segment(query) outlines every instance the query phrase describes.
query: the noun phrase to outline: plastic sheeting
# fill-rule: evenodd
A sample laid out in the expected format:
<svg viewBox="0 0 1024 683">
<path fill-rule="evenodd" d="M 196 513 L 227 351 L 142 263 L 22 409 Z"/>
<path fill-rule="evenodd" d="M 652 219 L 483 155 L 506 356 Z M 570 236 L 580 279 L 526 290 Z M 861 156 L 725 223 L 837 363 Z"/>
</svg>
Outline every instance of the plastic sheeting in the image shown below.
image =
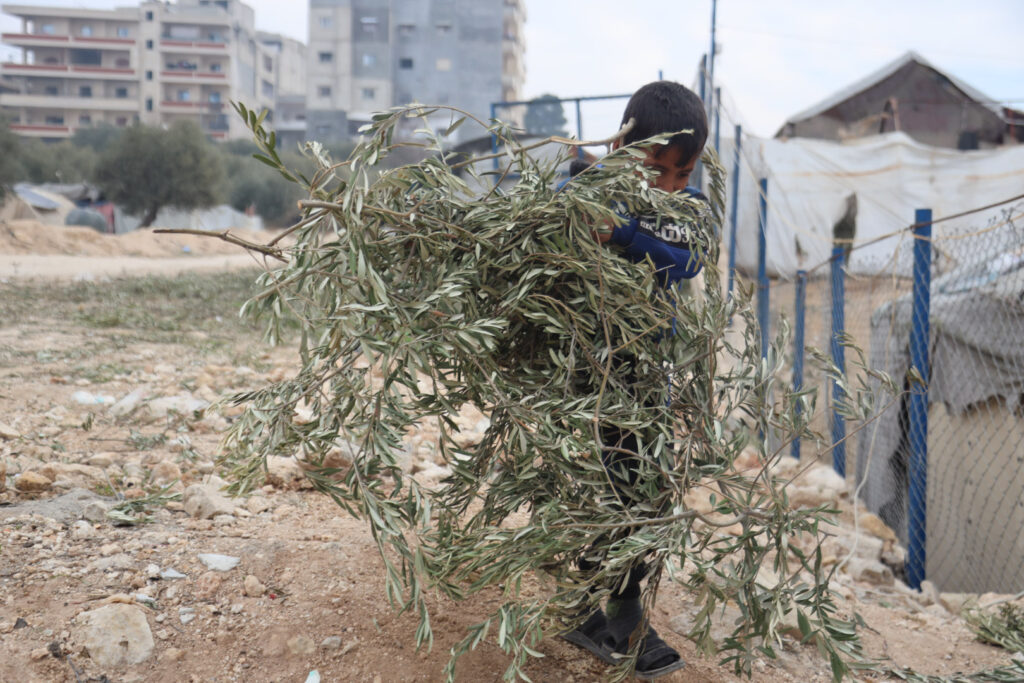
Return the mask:
<svg viewBox="0 0 1024 683">
<path fill-rule="evenodd" d="M 767 247 L 767 273 L 791 279 L 798 269 L 810 269 L 828 260 L 833 243 L 833 228 L 845 212 L 850 194 L 857 195 L 855 247 L 910 226 L 917 208 L 931 208 L 935 219 L 1002 201 L 1024 193 L 1024 145 L 969 152 L 924 146 L 898 131 L 842 143 L 807 139 L 776 140 L 746 137 L 742 139 L 737 234 L 737 267 L 749 275 L 757 272 L 758 178 L 768 178 Z M 905 232 L 852 251 L 848 270 L 858 274 L 894 273 L 910 277 L 912 264 L 911 239 Z M 983 228 L 1000 215 L 1000 207 L 934 225 L 935 238 L 962 234 Z M 963 263 L 956 251 L 942 250 L 936 256 L 936 264 L 943 273 Z M 732 140 L 723 140 L 721 155 L 723 164 L 732 173 L 734 156 Z M 729 240 L 729 223 L 724 228 L 725 240 Z"/>
</svg>

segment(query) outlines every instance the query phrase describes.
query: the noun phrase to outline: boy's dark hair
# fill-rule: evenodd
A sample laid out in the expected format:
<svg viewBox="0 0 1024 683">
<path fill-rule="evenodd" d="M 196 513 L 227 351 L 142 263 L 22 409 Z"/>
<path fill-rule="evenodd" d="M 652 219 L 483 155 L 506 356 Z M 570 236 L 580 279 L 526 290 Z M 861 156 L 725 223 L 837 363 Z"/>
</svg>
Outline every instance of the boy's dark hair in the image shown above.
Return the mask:
<svg viewBox="0 0 1024 683">
<path fill-rule="evenodd" d="M 622 120 L 623 125 L 631 118 L 635 119 L 635 126 L 624 136 L 622 144 L 626 145 L 660 134 L 692 129 L 694 134 L 679 134 L 669 139 L 668 146 L 679 146 L 682 150 L 684 160 L 688 160 L 702 151 L 708 136 L 708 123 L 703 103 L 697 95 L 683 85 L 669 81 L 656 81 L 643 86 L 634 93 L 627 104 Z"/>
</svg>

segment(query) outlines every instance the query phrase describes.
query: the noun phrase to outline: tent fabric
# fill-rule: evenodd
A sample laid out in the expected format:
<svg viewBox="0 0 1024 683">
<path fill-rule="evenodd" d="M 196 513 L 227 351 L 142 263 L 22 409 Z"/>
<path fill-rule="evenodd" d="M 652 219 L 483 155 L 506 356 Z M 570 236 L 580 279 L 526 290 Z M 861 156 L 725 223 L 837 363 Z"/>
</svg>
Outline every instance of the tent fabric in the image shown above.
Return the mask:
<svg viewBox="0 0 1024 683">
<path fill-rule="evenodd" d="M 893 274 L 909 277 L 912 273 L 912 238 L 902 229 L 912 224 L 917 208 L 931 208 L 936 219 L 1009 199 L 1024 192 L 1024 145 L 968 152 L 922 145 L 899 131 L 840 143 L 808 139 L 777 140 L 748 137 L 742 139 L 736 234 L 737 268 L 748 274 L 757 273 L 759 177 L 768 179 L 766 237 L 768 274 L 793 279 L 798 269 L 810 269 L 828 261 L 833 244 L 833 226 L 844 215 L 850 195 L 857 195 L 856 233 L 847 271 L 862 275 Z M 981 229 L 1002 215 L 999 207 L 936 224 L 932 235 L 939 240 Z M 958 243 L 937 253 L 936 264 L 945 273 L 966 261 Z M 719 152 L 727 168 L 733 169 L 733 142 L 727 139 Z M 892 233 L 900 233 L 859 249 L 863 244 Z M 723 233 L 730 240 L 730 226 Z"/>
</svg>

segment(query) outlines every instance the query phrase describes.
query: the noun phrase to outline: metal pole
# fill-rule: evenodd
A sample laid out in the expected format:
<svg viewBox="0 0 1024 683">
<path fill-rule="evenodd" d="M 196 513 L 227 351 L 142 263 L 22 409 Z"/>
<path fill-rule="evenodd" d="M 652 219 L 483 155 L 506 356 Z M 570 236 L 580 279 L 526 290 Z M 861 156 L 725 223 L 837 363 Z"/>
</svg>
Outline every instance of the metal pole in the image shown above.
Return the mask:
<svg viewBox="0 0 1024 683">
<path fill-rule="evenodd" d="M 717 87 L 714 90 L 714 132 L 713 143 L 716 153 L 720 153 L 720 104 L 721 88 Z"/>
<path fill-rule="evenodd" d="M 491 153 L 495 155 L 498 151 L 498 139 L 496 134 L 492 132 L 491 135 Z M 490 118 L 492 121 L 496 119 L 497 103 L 491 103 L 490 108 Z M 496 156 L 492 163 L 494 169 L 497 170 L 498 166 L 498 160 Z"/>
<path fill-rule="evenodd" d="M 758 257 L 758 319 L 760 328 L 761 358 L 767 358 L 769 346 L 769 284 L 766 272 L 766 247 L 767 209 L 767 178 L 761 178 L 759 182 L 760 191 L 759 206 Z"/>
<path fill-rule="evenodd" d="M 732 192 L 730 214 L 730 237 L 728 263 L 728 286 L 727 293 L 730 298 L 734 289 L 736 254 L 736 246 L 739 188 L 742 127 L 736 124 L 735 129 L 734 162 L 732 177 Z"/>
<path fill-rule="evenodd" d="M 805 347 L 805 311 L 807 270 L 797 270 L 795 302 L 795 312 L 796 316 L 794 338 L 793 379 L 793 392 L 798 393 L 802 390 Z M 800 440 L 798 436 L 791 443 L 791 456 L 800 459 Z M 802 412 L 802 404 L 798 401 L 795 408 L 798 415 Z"/>
<path fill-rule="evenodd" d="M 832 317 L 831 334 L 831 354 L 834 365 L 845 375 L 845 349 L 840 342 L 845 326 L 844 302 L 845 294 L 844 272 L 845 250 L 844 246 L 835 246 L 832 251 L 831 270 Z M 838 474 L 845 477 L 846 471 L 846 426 L 844 420 L 836 406 L 845 394 L 838 381 L 833 381 L 832 392 L 833 405 L 832 416 L 833 467 Z"/>
<path fill-rule="evenodd" d="M 706 79 L 707 57 L 706 54 L 701 57 L 698 82 L 699 86 L 699 96 L 702 102 L 707 106 L 706 97 Z M 703 190 L 703 167 L 699 160 L 698 160 L 693 173 L 693 185 L 699 189 Z"/>
<path fill-rule="evenodd" d="M 932 213 L 930 209 L 918 209 L 915 214 L 914 246 L 913 299 L 912 325 L 910 343 L 911 364 L 924 381 L 924 385 L 916 384 L 910 388 L 908 417 L 910 450 L 908 520 L 908 555 L 907 568 L 908 586 L 919 590 L 926 573 L 927 471 L 927 413 L 928 407 L 930 316 L 930 284 Z"/>
<path fill-rule="evenodd" d="M 716 26 L 717 0 L 712 0 L 711 11 L 711 32 L 710 36 L 711 40 L 707 67 L 708 75 L 707 77 L 708 83 L 707 87 L 709 92 L 718 97 L 714 90 L 714 70 L 716 47 Z"/>
<path fill-rule="evenodd" d="M 577 139 L 582 141 L 583 139 L 582 123 L 581 104 L 581 100 L 576 98 L 575 103 L 576 120 L 577 134 Z M 580 159 L 584 158 L 584 151 L 582 145 L 577 148 L 577 155 Z"/>
</svg>

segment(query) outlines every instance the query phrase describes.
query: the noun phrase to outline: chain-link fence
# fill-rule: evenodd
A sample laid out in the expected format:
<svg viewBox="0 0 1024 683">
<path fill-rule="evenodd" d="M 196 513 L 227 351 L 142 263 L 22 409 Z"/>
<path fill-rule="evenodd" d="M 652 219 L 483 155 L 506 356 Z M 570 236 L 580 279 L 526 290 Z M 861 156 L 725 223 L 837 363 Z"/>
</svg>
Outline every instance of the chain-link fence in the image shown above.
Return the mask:
<svg viewBox="0 0 1024 683">
<path fill-rule="evenodd" d="M 946 223 L 946 218 L 924 210 L 906 218 L 909 227 L 891 232 L 887 261 L 855 273 L 846 266 L 856 249 L 836 247 L 830 259 L 793 277 L 771 279 L 769 328 L 776 331 L 784 316 L 794 328 L 791 364 L 793 380 L 819 390 L 813 425 L 824 437 L 822 444 L 799 444 L 799 457 L 826 459 L 856 487 L 858 500 L 895 531 L 906 551 L 905 580 L 915 588 L 926 578 L 946 592 L 1009 592 L 1024 590 L 1024 367 L 1024 203 L 1018 198 L 979 223 Z M 818 348 L 846 370 L 848 387 L 868 386 L 875 392 L 876 413 L 864 423 L 846 424 L 835 410 L 835 395 L 843 390 L 804 362 L 807 347 Z M 904 391 L 894 397 L 871 381 L 862 367 L 879 370 L 894 378 Z M 844 334 L 854 346 L 838 344 Z M 914 370 L 925 380 L 915 383 Z M 863 364 L 854 356 L 863 351 Z"/>
</svg>

